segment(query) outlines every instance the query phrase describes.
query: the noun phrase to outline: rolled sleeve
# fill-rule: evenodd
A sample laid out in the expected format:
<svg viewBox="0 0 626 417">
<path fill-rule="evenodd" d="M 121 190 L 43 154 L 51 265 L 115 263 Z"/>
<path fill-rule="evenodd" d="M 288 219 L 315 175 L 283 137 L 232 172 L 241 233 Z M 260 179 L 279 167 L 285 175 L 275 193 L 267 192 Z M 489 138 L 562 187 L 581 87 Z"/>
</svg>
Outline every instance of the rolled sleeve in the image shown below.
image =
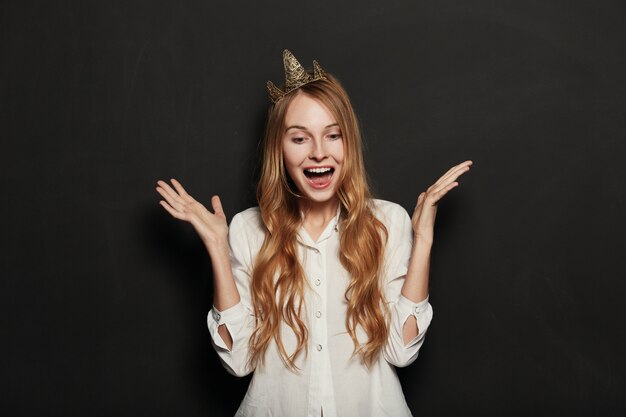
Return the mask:
<svg viewBox="0 0 626 417">
<path fill-rule="evenodd" d="M 235 342 L 237 338 L 233 336 L 240 333 L 244 330 L 248 313 L 242 303 L 240 302 L 235 305 L 221 312 L 214 307 L 209 312 L 207 318 L 208 327 L 212 338 L 216 346 L 216 349 L 221 349 L 230 352 L 236 349 Z M 227 328 L 233 339 L 233 346 L 229 350 L 218 331 L 219 325 L 225 325 Z"/>
<path fill-rule="evenodd" d="M 423 343 L 425 335 L 433 316 L 433 310 L 428 298 L 416 303 L 403 296 L 401 292 L 405 279 L 411 254 L 413 234 L 412 224 L 407 212 L 402 207 L 398 206 L 387 216 L 388 238 L 385 266 L 387 284 L 385 290 L 385 295 L 388 301 L 388 307 L 390 312 L 389 335 L 387 343 L 383 350 L 383 355 L 388 362 L 395 366 L 400 367 L 408 366 L 416 360 L 419 350 Z M 417 323 L 417 336 L 405 344 L 403 332 L 405 321 L 411 316 L 415 316 Z"/>
<path fill-rule="evenodd" d="M 429 297 L 417 303 L 413 302 L 402 295 L 401 294 L 395 306 L 399 322 L 402 323 L 402 329 L 409 316 L 413 316 L 416 318 L 418 330 L 418 335 L 404 346 L 408 348 L 422 341 L 433 317 L 433 309 L 429 302 Z"/>
<path fill-rule="evenodd" d="M 409 365 L 416 360 L 433 316 L 433 311 L 428 298 L 418 303 L 414 303 L 405 297 L 400 295 L 397 301 L 390 306 L 391 312 L 391 322 L 389 328 L 389 337 L 383 353 L 386 360 L 396 367 L 404 367 Z M 403 332 L 405 322 L 410 316 L 414 316 L 417 322 L 418 332 L 417 336 L 405 344 Z"/>
<path fill-rule="evenodd" d="M 220 312 L 214 305 L 207 315 L 207 323 L 213 345 L 223 365 L 228 372 L 236 376 L 244 376 L 253 371 L 249 363 L 249 340 L 253 332 L 255 321 L 251 305 L 250 286 L 252 263 L 252 254 L 254 250 L 248 237 L 248 233 L 253 232 L 254 225 L 249 224 L 246 220 L 243 212 L 234 216 L 229 228 L 229 242 L 231 254 L 231 265 L 235 281 L 240 297 L 240 302 Z M 218 332 L 220 325 L 225 325 L 233 341 L 230 350 Z"/>
<path fill-rule="evenodd" d="M 219 311 L 214 306 L 209 312 L 207 318 L 207 322 L 213 345 L 225 369 L 231 374 L 235 376 L 244 376 L 253 371 L 248 362 L 248 344 L 250 335 L 253 329 L 254 324 L 253 315 L 240 301 L 239 303 L 223 311 Z M 232 340 L 232 344 L 230 350 L 218 332 L 219 325 L 225 325 L 231 336 Z"/>
</svg>

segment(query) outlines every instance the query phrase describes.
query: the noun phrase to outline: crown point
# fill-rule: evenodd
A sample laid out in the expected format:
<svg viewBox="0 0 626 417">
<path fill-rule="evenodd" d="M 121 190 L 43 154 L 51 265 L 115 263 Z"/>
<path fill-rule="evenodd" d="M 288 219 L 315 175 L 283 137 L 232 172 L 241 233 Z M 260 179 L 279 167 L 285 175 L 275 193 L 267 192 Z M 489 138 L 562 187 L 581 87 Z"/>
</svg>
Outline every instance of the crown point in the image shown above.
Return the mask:
<svg viewBox="0 0 626 417">
<path fill-rule="evenodd" d="M 325 79 L 325 71 L 324 71 L 316 60 L 314 60 L 313 63 L 314 75 L 314 79 Z"/>
<path fill-rule="evenodd" d="M 285 87 L 287 92 L 309 82 L 312 80 L 311 78 L 304 68 L 291 52 L 285 49 L 284 58 L 285 80 Z"/>
<path fill-rule="evenodd" d="M 284 96 L 284 92 L 282 91 L 273 84 L 273 82 L 269 81 L 267 83 L 267 87 L 271 100 L 275 103 L 279 100 Z"/>
<path fill-rule="evenodd" d="M 283 57 L 285 76 L 284 92 L 278 88 L 270 81 L 268 81 L 267 86 L 271 100 L 275 103 L 287 94 L 305 84 L 322 79 L 326 79 L 325 72 L 317 62 L 318 61 L 313 61 L 314 71 L 312 76 L 308 73 L 292 53 L 287 49 L 283 49 Z"/>
</svg>

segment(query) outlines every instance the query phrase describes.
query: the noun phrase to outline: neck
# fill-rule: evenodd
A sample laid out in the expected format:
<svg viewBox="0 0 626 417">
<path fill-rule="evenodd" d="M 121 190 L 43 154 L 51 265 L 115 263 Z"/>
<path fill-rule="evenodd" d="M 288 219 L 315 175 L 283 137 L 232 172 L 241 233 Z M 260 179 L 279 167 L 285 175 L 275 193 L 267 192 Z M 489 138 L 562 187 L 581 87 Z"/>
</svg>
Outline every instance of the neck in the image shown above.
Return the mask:
<svg viewBox="0 0 626 417">
<path fill-rule="evenodd" d="M 336 196 L 330 200 L 323 202 L 299 201 L 299 207 L 303 215 L 303 223 L 326 224 L 336 215 L 339 202 L 338 198 Z"/>
</svg>

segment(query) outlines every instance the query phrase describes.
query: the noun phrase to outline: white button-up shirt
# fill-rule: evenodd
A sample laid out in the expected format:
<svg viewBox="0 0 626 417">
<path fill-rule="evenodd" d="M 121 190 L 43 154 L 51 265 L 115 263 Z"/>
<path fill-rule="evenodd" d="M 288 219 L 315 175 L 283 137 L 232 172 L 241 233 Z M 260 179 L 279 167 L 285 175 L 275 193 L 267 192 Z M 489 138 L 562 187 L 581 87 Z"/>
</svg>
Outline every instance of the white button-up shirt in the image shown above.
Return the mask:
<svg viewBox="0 0 626 417">
<path fill-rule="evenodd" d="M 255 258 L 264 240 L 264 232 L 258 208 L 251 208 L 236 215 L 232 220 L 229 231 L 232 267 L 241 302 L 221 312 L 214 308 L 209 312 L 207 321 L 213 344 L 225 368 L 233 375 L 244 376 L 254 371 L 250 386 L 235 416 L 258 417 L 264 416 L 281 417 L 320 417 L 322 409 L 324 417 L 350 417 L 411 416 L 394 368 L 407 366 L 415 360 L 432 317 L 432 308 L 427 299 L 415 304 L 400 294 L 405 277 L 411 252 L 413 232 L 411 221 L 406 211 L 397 204 L 381 200 L 372 200 L 372 208 L 377 218 L 383 222 L 388 232 L 382 275 L 384 294 L 390 309 L 389 338 L 378 359 L 369 369 L 360 362 L 360 355 L 352 356 L 354 346 L 345 326 L 347 306 L 345 292 L 350 278 L 339 259 L 340 244 L 338 226 L 339 214 L 330 222 L 317 241 L 313 241 L 303 227 L 298 234 L 299 258 L 309 284 L 305 289 L 305 306 L 303 319 L 309 332 L 307 352 L 299 354 L 295 362 L 300 370 L 295 372 L 285 367 L 275 343 L 271 343 L 266 353 L 266 365 L 251 369 L 248 365 L 248 341 L 255 326 L 250 291 L 250 280 Z M 403 341 L 403 325 L 411 314 L 417 318 L 418 336 L 405 345 Z M 281 331 L 286 351 L 291 354 L 296 348 L 295 335 L 284 322 Z M 228 349 L 218 332 L 218 326 L 225 324 L 233 340 L 232 348 Z M 357 326 L 357 338 L 363 343 L 366 339 L 366 333 Z"/>
</svg>

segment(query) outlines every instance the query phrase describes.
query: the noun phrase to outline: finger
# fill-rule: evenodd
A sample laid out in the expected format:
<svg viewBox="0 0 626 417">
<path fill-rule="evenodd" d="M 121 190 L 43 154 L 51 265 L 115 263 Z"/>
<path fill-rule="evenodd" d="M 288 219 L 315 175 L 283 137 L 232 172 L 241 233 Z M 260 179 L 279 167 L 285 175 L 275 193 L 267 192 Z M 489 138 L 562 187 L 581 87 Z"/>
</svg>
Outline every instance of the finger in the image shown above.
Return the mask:
<svg viewBox="0 0 626 417">
<path fill-rule="evenodd" d="M 454 181 L 461 175 L 469 170 L 471 165 L 471 161 L 467 161 L 452 168 L 438 180 L 435 184 L 437 188 L 441 188 L 440 186 L 445 183 L 447 185 L 450 181 Z"/>
<path fill-rule="evenodd" d="M 433 194 L 433 198 L 432 203 L 435 204 L 445 195 L 447 194 L 447 192 L 454 188 L 458 186 L 460 184 L 457 182 L 453 182 L 449 184 L 448 184 L 444 187 L 434 193 Z"/>
<path fill-rule="evenodd" d="M 450 174 L 450 175 L 441 185 L 440 189 L 444 188 L 453 182 L 457 182 L 457 186 L 458 184 L 458 178 L 470 170 L 470 166 L 466 166 L 461 168 Z"/>
<path fill-rule="evenodd" d="M 187 203 L 195 202 L 195 200 L 192 196 L 188 194 L 181 184 L 176 179 L 172 178 L 171 180 L 176 190 L 180 195 L 183 200 Z"/>
<path fill-rule="evenodd" d="M 163 200 L 162 200 L 158 203 L 163 207 L 174 217 L 181 220 L 187 220 L 185 214 L 172 208 L 168 203 Z"/>
<path fill-rule="evenodd" d="M 222 217 L 226 217 L 225 216 L 221 202 L 220 197 L 216 195 L 211 198 L 211 201 L 212 205 L 215 215 L 217 215 Z"/>
<path fill-rule="evenodd" d="M 466 172 L 470 168 L 462 168 L 459 172 L 455 172 L 451 173 L 449 177 L 444 180 L 441 180 L 434 184 L 428 189 L 429 193 L 437 193 L 441 191 L 457 180 L 462 174 Z"/>
<path fill-rule="evenodd" d="M 183 187 L 176 179 L 172 178 L 171 181 L 175 188 L 181 196 L 186 197 L 184 196 L 189 196 L 189 195 Z"/>
<path fill-rule="evenodd" d="M 443 189 L 444 189 L 454 182 L 463 174 L 469 170 L 469 168 L 464 168 L 466 169 L 463 169 L 459 172 L 455 172 L 452 176 L 448 178 L 444 181 L 442 181 L 433 185 L 433 192 L 439 192 Z"/>
<path fill-rule="evenodd" d="M 473 163 L 473 161 L 469 160 L 463 162 L 452 167 L 438 179 L 435 183 L 435 184 L 439 183 L 443 181 L 452 175 L 457 171 L 459 170 L 463 170 L 466 168 L 470 169 L 469 168 Z"/>
<path fill-rule="evenodd" d="M 461 175 L 470 170 L 471 164 L 469 163 L 462 163 L 464 164 L 460 164 L 455 170 L 448 174 L 447 179 L 453 180 L 453 181 Z"/>
<path fill-rule="evenodd" d="M 468 161 L 465 161 L 452 167 L 441 176 L 440 179 L 444 178 L 454 171 L 454 170 L 467 166 L 471 165 L 473 162 L 470 160 L 466 160 Z"/>
<path fill-rule="evenodd" d="M 182 212 L 185 204 L 185 202 L 181 201 L 180 197 L 176 197 L 172 196 L 172 192 L 167 192 L 166 189 L 161 186 L 156 187 L 157 192 L 166 200 L 169 205 L 178 211 Z"/>
<path fill-rule="evenodd" d="M 159 186 L 175 201 L 180 205 L 184 205 L 186 203 L 174 189 L 172 189 L 170 185 L 163 181 L 158 181 Z"/>
</svg>

